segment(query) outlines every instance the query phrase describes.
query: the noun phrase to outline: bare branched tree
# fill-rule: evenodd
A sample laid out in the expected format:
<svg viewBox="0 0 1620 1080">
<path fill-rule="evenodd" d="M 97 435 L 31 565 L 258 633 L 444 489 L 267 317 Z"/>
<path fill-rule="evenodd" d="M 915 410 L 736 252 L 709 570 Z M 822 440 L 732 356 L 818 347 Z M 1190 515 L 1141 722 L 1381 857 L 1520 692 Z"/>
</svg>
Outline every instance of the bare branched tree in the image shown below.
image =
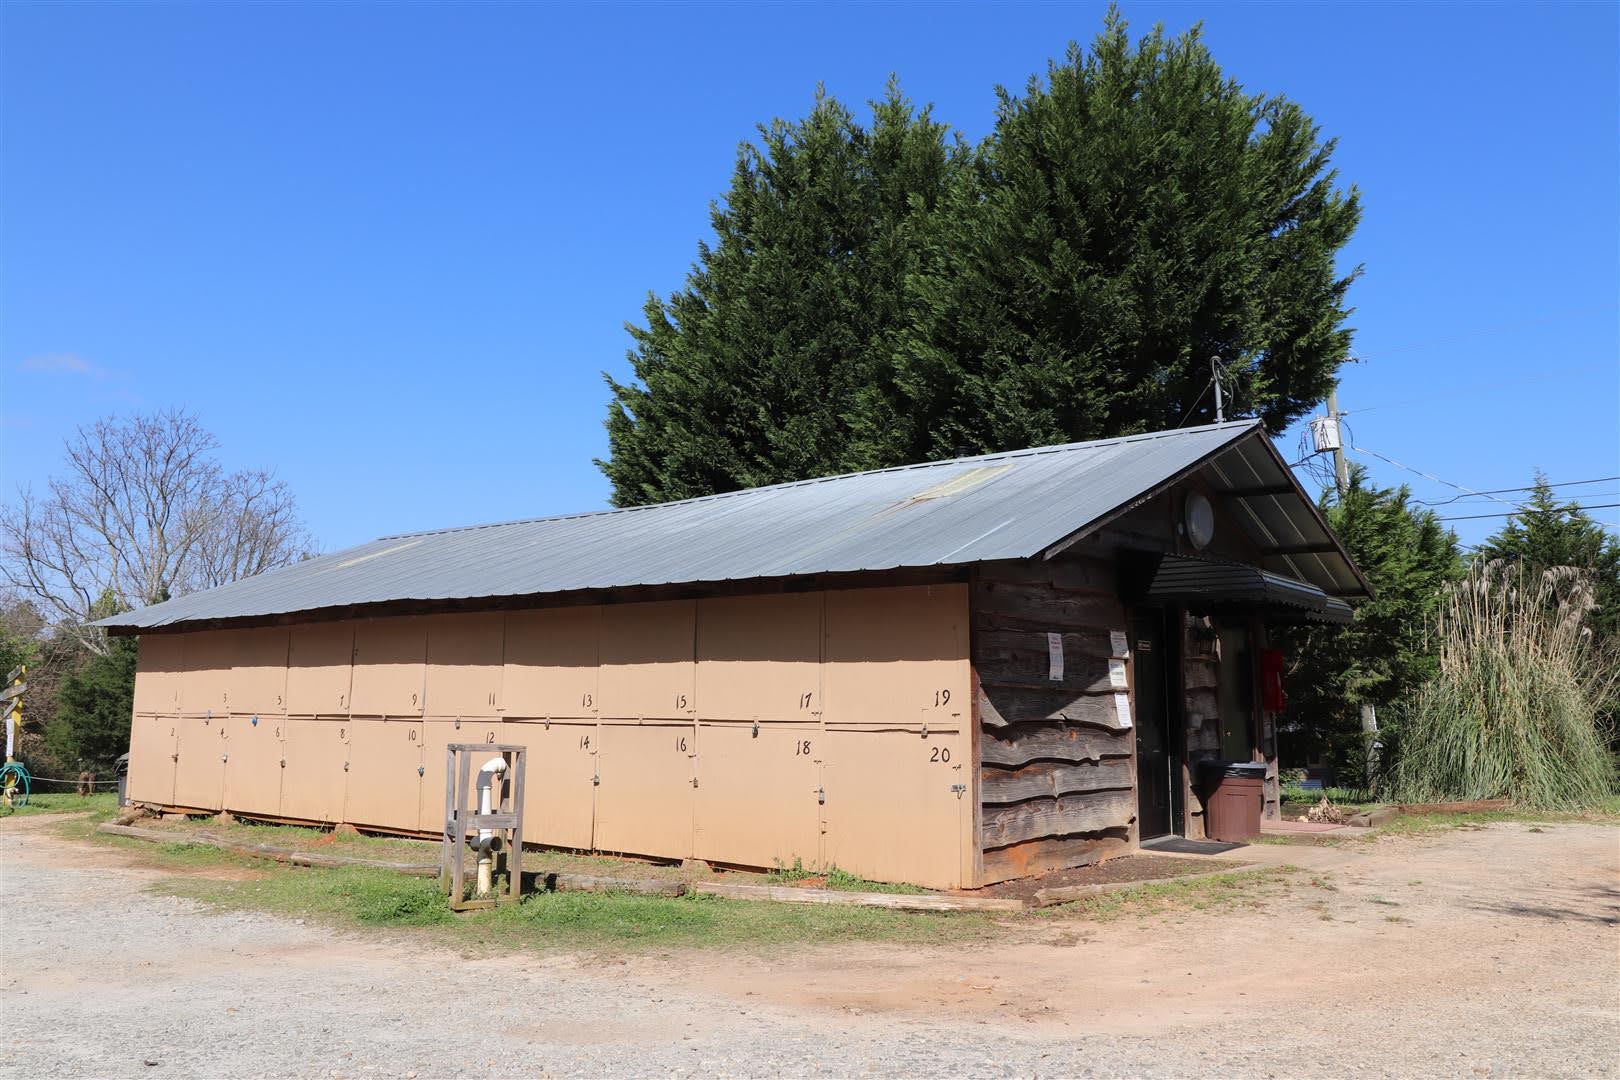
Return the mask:
<svg viewBox="0 0 1620 1080">
<path fill-rule="evenodd" d="M 308 539 L 287 486 L 262 469 L 227 474 L 215 458 L 219 442 L 187 412 L 168 411 L 150 415 L 102 419 L 66 441 L 65 472 L 49 480 L 46 494 L 23 489 L 16 503 L 0 512 L 0 579 L 36 601 L 44 612 L 92 651 L 105 652 L 105 637 L 87 624 L 114 611 L 141 607 L 287 564 L 306 554 Z"/>
</svg>

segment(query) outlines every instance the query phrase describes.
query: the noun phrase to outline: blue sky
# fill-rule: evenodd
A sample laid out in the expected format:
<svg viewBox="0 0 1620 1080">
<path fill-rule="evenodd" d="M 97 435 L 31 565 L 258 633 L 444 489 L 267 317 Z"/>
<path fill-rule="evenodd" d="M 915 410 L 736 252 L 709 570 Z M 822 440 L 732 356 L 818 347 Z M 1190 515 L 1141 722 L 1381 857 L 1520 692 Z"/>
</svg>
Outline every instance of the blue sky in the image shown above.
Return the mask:
<svg viewBox="0 0 1620 1080">
<path fill-rule="evenodd" d="M 108 413 L 182 405 L 218 434 L 229 465 L 269 465 L 291 484 L 320 543 L 329 550 L 387 533 L 604 506 L 609 488 L 591 460 L 606 453 L 604 370 L 625 373 L 626 333 L 647 291 L 678 288 L 743 139 L 763 120 L 804 114 L 818 82 L 851 104 L 878 96 L 888 75 L 975 141 L 990 129 L 994 84 L 1021 86 L 1070 40 L 1096 34 L 1104 6 L 543 6 L 27 5 L 0 7 L 0 487 L 43 483 L 73 428 Z M 1341 398 L 1360 446 L 1475 490 L 1525 485 L 1538 465 L 1556 482 L 1620 475 L 1620 18 L 1614 5 L 1131 5 L 1124 9 L 1138 32 L 1159 20 L 1178 31 L 1202 16 L 1214 55 L 1247 88 L 1293 97 L 1340 141 L 1336 165 L 1364 194 L 1365 220 L 1345 259 L 1366 269 L 1351 293 L 1359 364 L 1343 371 Z M 1457 492 L 1363 454 L 1379 482 L 1411 481 L 1422 498 Z M 1620 502 L 1620 481 L 1563 489 L 1592 503 Z M 1477 542 L 1501 521 L 1455 521 L 1464 542 Z M 1471 498 L 1445 512 L 1479 514 L 1506 508 Z"/>
</svg>

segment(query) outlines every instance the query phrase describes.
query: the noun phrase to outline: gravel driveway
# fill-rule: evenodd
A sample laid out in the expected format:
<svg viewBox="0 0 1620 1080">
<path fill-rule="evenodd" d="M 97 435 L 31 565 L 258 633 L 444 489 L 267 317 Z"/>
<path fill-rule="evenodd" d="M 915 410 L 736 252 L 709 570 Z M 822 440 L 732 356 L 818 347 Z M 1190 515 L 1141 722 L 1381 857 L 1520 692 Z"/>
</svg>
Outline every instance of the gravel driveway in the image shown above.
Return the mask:
<svg viewBox="0 0 1620 1080">
<path fill-rule="evenodd" d="M 39 817 L 0 823 L 0 890 L 6 941 L 0 1076 L 300 1076 L 899 1075 L 1620 1076 L 1620 830 L 1595 825 L 1505 826 L 1334 849 L 1257 848 L 1260 857 L 1310 866 L 1295 887 L 1255 908 L 1094 922 L 1065 916 L 1009 928 L 1005 947 L 821 946 L 754 954 L 716 951 L 614 956 L 464 957 L 405 933 L 345 933 L 280 917 L 222 914 L 142 889 L 161 874 L 103 846 L 60 843 Z"/>
</svg>

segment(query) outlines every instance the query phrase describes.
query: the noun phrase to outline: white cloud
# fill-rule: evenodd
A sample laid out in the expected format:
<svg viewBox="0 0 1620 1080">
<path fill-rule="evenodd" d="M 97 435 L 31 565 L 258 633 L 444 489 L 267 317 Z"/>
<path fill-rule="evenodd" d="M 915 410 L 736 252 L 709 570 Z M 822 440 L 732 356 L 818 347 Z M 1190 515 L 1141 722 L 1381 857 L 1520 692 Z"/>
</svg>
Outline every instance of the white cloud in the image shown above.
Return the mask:
<svg viewBox="0 0 1620 1080">
<path fill-rule="evenodd" d="M 56 374 L 85 375 L 93 377 L 100 377 L 107 374 L 106 370 L 75 354 L 67 353 L 35 355 L 24 360 L 21 365 L 24 370 L 37 371 Z"/>
</svg>

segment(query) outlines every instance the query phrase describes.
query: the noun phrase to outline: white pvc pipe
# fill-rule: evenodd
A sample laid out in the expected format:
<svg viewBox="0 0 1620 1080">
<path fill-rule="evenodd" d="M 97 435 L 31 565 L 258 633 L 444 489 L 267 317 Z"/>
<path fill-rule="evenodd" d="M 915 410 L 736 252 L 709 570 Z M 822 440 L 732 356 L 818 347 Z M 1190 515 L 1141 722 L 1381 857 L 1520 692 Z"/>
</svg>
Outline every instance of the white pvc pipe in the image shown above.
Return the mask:
<svg viewBox="0 0 1620 1080">
<path fill-rule="evenodd" d="M 494 836 L 494 830 L 487 828 L 479 828 L 479 857 L 477 867 L 476 896 L 487 896 L 493 889 L 493 863 L 492 846 L 488 843 Z M 492 788 L 495 777 L 504 773 L 506 766 L 505 757 L 497 756 L 486 761 L 479 771 L 477 782 L 479 815 L 492 814 Z"/>
</svg>

